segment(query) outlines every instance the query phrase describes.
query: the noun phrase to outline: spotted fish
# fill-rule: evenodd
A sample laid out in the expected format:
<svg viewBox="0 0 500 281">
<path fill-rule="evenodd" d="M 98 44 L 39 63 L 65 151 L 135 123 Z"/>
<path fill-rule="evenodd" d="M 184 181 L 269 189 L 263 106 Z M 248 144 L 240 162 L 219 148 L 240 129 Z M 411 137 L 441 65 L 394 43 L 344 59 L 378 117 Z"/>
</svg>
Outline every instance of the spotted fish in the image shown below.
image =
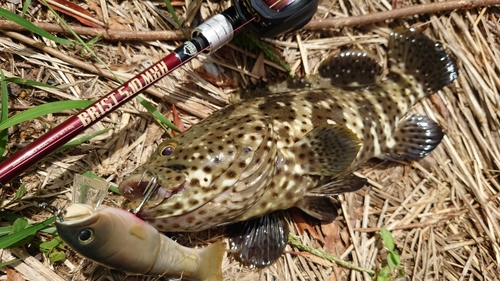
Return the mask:
<svg viewBox="0 0 500 281">
<path fill-rule="evenodd" d="M 430 117 L 414 114 L 404 117 L 412 105 L 454 81 L 458 74 L 456 64 L 439 43 L 435 43 L 416 29 L 392 31 L 388 44 L 388 74 L 382 78 L 381 68 L 371 55 L 359 50 L 347 50 L 320 63 L 318 78 L 304 88 L 285 93 L 259 95 L 224 108 L 181 134 L 162 143 L 149 160 L 121 183 L 120 188 L 122 195 L 131 200 L 130 208 L 137 207 L 146 188 L 153 184 L 157 187 L 138 215 L 161 231 L 199 231 L 217 226 L 240 222 L 257 221 L 252 225 L 243 227 L 247 232 L 236 236 L 249 238 L 236 244 L 252 243 L 244 247 L 233 247 L 239 252 L 258 248 L 263 241 L 255 238 L 259 231 L 276 232 L 267 237 L 281 243 L 286 237 L 286 227 L 279 212 L 295 206 L 319 220 L 332 220 L 336 214 L 330 196 L 361 188 L 367 181 L 352 174 L 356 167 L 371 158 L 410 160 L 425 156 L 439 144 L 443 136 L 443 130 Z M 258 267 L 269 264 L 272 259 L 252 261 L 251 265 Z"/>
</svg>

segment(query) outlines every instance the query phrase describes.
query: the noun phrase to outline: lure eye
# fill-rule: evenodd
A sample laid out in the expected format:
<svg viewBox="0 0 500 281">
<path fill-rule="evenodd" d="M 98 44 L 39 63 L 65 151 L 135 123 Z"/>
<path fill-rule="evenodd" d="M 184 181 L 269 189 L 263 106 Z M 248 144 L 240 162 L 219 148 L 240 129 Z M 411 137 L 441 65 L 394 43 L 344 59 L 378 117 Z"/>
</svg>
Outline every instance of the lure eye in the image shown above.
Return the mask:
<svg viewBox="0 0 500 281">
<path fill-rule="evenodd" d="M 161 152 L 161 155 L 164 156 L 168 156 L 172 154 L 174 152 L 177 145 L 174 143 L 170 143 L 166 145 Z"/>
<path fill-rule="evenodd" d="M 94 235 L 92 230 L 90 229 L 84 229 L 78 234 L 78 238 L 80 242 L 89 242 L 93 239 Z"/>
</svg>

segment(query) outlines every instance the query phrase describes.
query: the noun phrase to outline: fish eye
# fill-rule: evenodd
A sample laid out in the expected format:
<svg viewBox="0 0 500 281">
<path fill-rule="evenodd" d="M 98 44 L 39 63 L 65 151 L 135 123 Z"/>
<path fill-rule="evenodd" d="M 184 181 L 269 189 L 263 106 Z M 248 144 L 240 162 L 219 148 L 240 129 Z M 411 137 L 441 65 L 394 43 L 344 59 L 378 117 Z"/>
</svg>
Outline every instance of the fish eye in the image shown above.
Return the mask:
<svg viewBox="0 0 500 281">
<path fill-rule="evenodd" d="M 80 242 L 90 242 L 93 238 L 94 237 L 93 230 L 89 229 L 82 229 L 78 235 L 78 238 Z"/>
<path fill-rule="evenodd" d="M 175 150 L 177 146 L 177 144 L 175 143 L 169 143 L 162 149 L 161 154 L 163 156 L 168 156 L 172 154 Z"/>
</svg>

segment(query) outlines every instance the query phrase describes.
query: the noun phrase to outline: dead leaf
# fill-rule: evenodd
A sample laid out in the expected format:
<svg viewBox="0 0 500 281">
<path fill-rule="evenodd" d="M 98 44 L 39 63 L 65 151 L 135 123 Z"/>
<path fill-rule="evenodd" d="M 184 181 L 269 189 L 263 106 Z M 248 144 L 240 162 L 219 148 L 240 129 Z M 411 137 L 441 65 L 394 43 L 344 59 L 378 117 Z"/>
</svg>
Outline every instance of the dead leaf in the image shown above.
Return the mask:
<svg viewBox="0 0 500 281">
<path fill-rule="evenodd" d="M 328 281 L 338 281 L 342 279 L 337 279 L 337 276 L 342 277 L 343 275 L 343 271 L 337 267 L 332 267 L 332 270 L 335 271 L 331 273 L 329 277 Z M 334 273 L 336 272 L 337 274 Z"/>
<path fill-rule="evenodd" d="M 76 19 L 83 24 L 91 27 L 98 28 L 102 29 L 103 27 L 95 23 L 83 18 L 79 16 L 73 12 L 71 11 L 75 11 L 77 12 L 93 18 L 94 18 L 94 15 L 93 15 L 89 12 L 78 5 L 74 3 L 70 2 L 66 0 L 51 0 L 65 7 L 67 8 L 65 9 L 54 5 L 50 5 L 52 9 L 53 9 Z M 43 4 L 45 3 L 43 2 L 39 2 Z"/>
<path fill-rule="evenodd" d="M 25 281 L 25 279 L 16 271 L 12 269 L 8 268 L 5 269 L 7 276 L 7 281 Z"/>
<path fill-rule="evenodd" d="M 96 13 L 97 17 L 101 20 L 103 20 L 103 16 L 99 1 L 93 0 L 85 0 L 85 3 L 89 6 L 89 10 L 90 9 Z"/>
<path fill-rule="evenodd" d="M 148 131 L 147 129 L 147 134 L 146 138 L 144 142 L 144 146 L 149 146 L 153 145 L 156 141 L 160 140 L 162 136 L 165 132 L 158 124 L 157 122 L 152 122 L 149 126 Z"/>
<path fill-rule="evenodd" d="M 309 234 L 315 239 L 323 243 L 324 243 L 324 240 L 310 224 L 306 222 L 302 213 L 296 209 L 292 209 L 291 212 L 291 216 L 293 217 L 294 221 L 297 226 L 299 230 L 300 234 L 303 234 L 305 230 L 308 230 Z"/>
<path fill-rule="evenodd" d="M 175 105 L 172 104 L 172 108 L 173 120 L 174 125 L 182 132 L 186 131 L 183 123 L 175 106 Z M 175 136 L 180 134 L 172 130 L 172 134 Z"/>
<path fill-rule="evenodd" d="M 109 24 L 109 29 L 118 30 L 128 30 L 128 28 L 123 24 L 129 24 L 134 23 L 129 21 L 131 21 L 130 19 L 122 18 L 118 16 L 110 16 L 109 19 L 108 26 Z"/>
<path fill-rule="evenodd" d="M 213 74 L 206 72 L 197 72 L 198 75 L 202 78 L 210 83 L 219 87 L 234 87 L 236 83 L 235 82 L 230 80 L 228 81 L 223 81 L 218 77 L 213 75 Z"/>
<path fill-rule="evenodd" d="M 260 78 L 262 78 L 266 77 L 266 74 L 264 66 L 264 54 L 262 51 L 257 58 L 257 59 L 252 69 L 251 73 L 255 75 Z M 252 81 L 255 85 L 258 81 L 258 79 L 252 78 Z"/>
</svg>

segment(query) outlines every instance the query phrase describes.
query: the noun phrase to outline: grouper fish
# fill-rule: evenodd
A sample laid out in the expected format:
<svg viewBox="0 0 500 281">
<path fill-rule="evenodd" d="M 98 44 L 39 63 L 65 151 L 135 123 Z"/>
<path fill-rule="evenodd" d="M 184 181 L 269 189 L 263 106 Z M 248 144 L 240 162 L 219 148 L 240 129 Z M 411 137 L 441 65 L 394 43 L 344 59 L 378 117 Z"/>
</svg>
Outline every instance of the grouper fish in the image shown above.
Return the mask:
<svg viewBox="0 0 500 281">
<path fill-rule="evenodd" d="M 319 77 L 303 87 L 284 93 L 261 93 L 220 110 L 176 137 L 164 141 L 146 163 L 139 167 L 120 184 L 120 193 L 131 201 L 129 205 L 132 209 L 143 203 L 137 215 L 158 229 L 171 232 L 191 232 L 239 222 L 245 223 L 235 246 L 236 251 L 255 250 L 263 245 L 279 245 L 275 252 L 281 254 L 286 233 L 286 227 L 280 218 L 279 211 L 295 207 L 320 220 L 332 220 L 335 216 L 335 209 L 330 196 L 361 188 L 367 181 L 352 174 L 356 167 L 373 157 L 395 160 L 411 160 L 423 157 L 439 144 L 443 136 L 442 128 L 429 117 L 417 114 L 406 115 L 409 109 L 421 99 L 441 89 L 457 78 L 458 72 L 455 62 L 439 43 L 435 43 L 417 29 L 392 31 L 388 43 L 388 74 L 383 77 L 380 65 L 368 53 L 358 50 L 347 50 L 322 62 L 318 69 Z M 252 266 L 259 267 L 269 264 L 275 256 L 269 260 L 241 258 Z M 144 202 L 144 192 L 152 186 L 155 192 Z"/>
</svg>

